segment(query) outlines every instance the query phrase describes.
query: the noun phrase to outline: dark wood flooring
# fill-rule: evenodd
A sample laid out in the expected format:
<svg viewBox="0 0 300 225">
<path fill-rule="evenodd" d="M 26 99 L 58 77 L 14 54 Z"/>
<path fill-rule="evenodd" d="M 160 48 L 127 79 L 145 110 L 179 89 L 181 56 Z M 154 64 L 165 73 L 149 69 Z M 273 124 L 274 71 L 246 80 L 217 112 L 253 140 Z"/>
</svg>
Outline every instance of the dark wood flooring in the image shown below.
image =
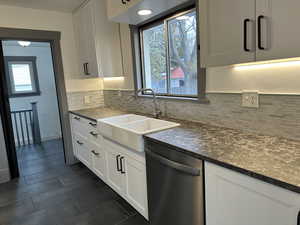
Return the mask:
<svg viewBox="0 0 300 225">
<path fill-rule="evenodd" d="M 18 149 L 18 157 L 21 177 L 8 183 L 0 184 L 0 225 L 148 225 L 147 221 L 141 216 L 126 202 L 111 189 L 84 166 L 80 163 L 73 166 L 65 166 L 61 140 L 44 142 L 41 146 L 31 146 Z"/>
</svg>

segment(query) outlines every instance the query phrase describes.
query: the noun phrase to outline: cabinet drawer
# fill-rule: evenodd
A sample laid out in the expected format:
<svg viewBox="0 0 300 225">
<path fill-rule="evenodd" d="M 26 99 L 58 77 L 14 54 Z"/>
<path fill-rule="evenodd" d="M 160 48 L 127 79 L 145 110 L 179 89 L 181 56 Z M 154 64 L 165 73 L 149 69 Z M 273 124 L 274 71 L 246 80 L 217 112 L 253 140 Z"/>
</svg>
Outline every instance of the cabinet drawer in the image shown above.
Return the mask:
<svg viewBox="0 0 300 225">
<path fill-rule="evenodd" d="M 74 133 L 73 136 L 74 140 L 73 140 L 75 148 L 75 154 L 78 159 L 88 167 L 90 168 L 91 166 L 91 153 L 89 149 L 88 139 L 77 133 Z"/>
</svg>

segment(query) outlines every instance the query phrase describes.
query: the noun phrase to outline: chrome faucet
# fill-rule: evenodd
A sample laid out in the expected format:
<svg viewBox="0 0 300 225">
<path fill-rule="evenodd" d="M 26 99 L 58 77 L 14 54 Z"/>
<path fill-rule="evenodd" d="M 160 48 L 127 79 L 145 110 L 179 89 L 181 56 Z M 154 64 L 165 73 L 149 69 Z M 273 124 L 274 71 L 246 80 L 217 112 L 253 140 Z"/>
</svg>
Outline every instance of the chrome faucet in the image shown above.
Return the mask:
<svg viewBox="0 0 300 225">
<path fill-rule="evenodd" d="M 140 88 L 142 89 L 138 89 L 136 92 L 136 96 L 141 92 L 151 92 L 152 96 L 153 94 L 154 111 L 154 117 L 158 119 L 162 114 L 162 113 L 157 103 L 157 98 L 156 93 L 152 90 L 154 89 L 146 88 Z"/>
</svg>

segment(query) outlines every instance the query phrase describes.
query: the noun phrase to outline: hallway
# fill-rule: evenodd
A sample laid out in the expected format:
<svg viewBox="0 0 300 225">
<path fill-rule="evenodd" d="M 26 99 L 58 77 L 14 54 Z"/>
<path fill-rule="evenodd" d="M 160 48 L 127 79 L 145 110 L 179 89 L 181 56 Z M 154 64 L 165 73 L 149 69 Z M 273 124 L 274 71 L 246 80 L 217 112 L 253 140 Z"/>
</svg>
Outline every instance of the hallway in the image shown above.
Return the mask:
<svg viewBox="0 0 300 225">
<path fill-rule="evenodd" d="M 64 164 L 63 149 L 61 140 L 45 141 L 41 146 L 35 147 L 31 146 L 18 149 L 18 154 L 21 177 L 18 179 L 4 184 L 0 184 L 0 225 L 102 225 L 144 225 L 148 224 L 139 214 L 113 191 L 82 164 L 78 164 L 69 167 Z"/>
</svg>

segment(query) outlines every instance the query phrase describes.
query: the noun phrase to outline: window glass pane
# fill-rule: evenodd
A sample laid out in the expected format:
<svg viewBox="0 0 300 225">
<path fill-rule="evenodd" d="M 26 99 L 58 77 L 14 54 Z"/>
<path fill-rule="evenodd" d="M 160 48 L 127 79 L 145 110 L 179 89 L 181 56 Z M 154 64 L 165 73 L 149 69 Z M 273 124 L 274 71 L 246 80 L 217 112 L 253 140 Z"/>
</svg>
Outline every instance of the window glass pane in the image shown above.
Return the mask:
<svg viewBox="0 0 300 225">
<path fill-rule="evenodd" d="M 13 81 L 14 85 L 15 92 L 32 92 L 33 90 L 33 88 L 31 76 L 30 65 L 28 64 L 11 64 L 12 74 Z"/>
<path fill-rule="evenodd" d="M 144 78 L 143 76 L 144 82 L 144 88 L 152 88 L 155 92 L 160 93 L 167 93 L 167 89 L 166 62 L 166 46 L 164 38 L 164 25 L 162 24 L 157 26 L 156 26 L 142 31 L 143 43 L 143 60 Z"/>
<path fill-rule="evenodd" d="M 196 12 L 194 11 L 187 14 L 180 16 L 168 21 L 169 43 L 169 56 L 170 66 L 169 70 L 170 74 L 170 94 L 177 95 L 197 95 L 198 91 L 197 90 L 197 36 Z"/>
</svg>

